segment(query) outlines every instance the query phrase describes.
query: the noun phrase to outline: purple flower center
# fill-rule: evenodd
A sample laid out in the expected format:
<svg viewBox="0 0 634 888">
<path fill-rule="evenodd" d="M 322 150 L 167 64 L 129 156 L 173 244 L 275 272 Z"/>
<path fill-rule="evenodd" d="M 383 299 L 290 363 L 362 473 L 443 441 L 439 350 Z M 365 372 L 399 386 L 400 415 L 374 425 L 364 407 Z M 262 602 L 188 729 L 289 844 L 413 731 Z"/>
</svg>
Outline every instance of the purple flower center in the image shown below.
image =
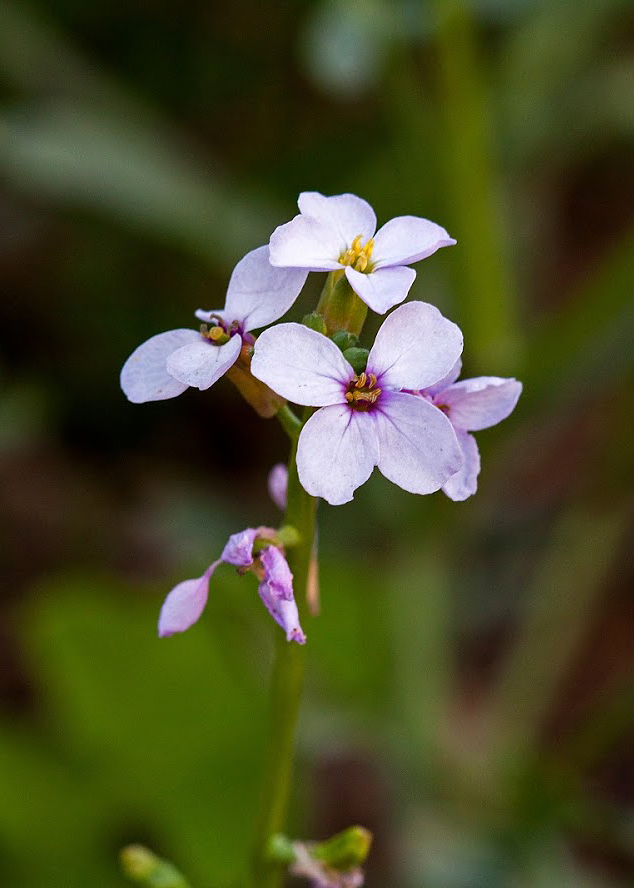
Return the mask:
<svg viewBox="0 0 634 888">
<path fill-rule="evenodd" d="M 355 375 L 349 383 L 345 395 L 345 399 L 351 408 L 360 411 L 367 411 L 374 407 L 380 396 L 382 391 L 377 385 L 377 377 L 372 373 L 363 372 L 359 375 Z"/>
</svg>

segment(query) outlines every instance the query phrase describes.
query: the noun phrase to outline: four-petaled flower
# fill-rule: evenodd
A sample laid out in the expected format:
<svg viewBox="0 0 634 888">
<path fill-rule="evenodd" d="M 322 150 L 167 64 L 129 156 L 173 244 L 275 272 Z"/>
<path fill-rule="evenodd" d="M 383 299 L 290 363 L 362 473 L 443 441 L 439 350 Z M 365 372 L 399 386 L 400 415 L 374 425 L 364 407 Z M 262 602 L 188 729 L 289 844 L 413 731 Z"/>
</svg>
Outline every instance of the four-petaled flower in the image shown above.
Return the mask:
<svg viewBox="0 0 634 888">
<path fill-rule="evenodd" d="M 513 378 L 477 377 L 456 382 L 461 370 L 460 359 L 448 375 L 433 386 L 425 388 L 420 394 L 444 413 L 453 425 L 464 459 L 463 467 L 445 483 L 442 489 L 453 501 L 463 501 L 476 492 L 480 465 L 479 451 L 475 438 L 469 432 L 481 430 L 495 425 L 510 415 L 514 408 L 522 391 L 522 383 Z"/>
<path fill-rule="evenodd" d="M 366 371 L 357 375 L 332 340 L 300 324 L 282 324 L 264 331 L 256 341 L 251 372 L 280 395 L 298 404 L 321 408 L 304 424 L 298 441 L 297 460 L 299 479 L 306 491 L 335 505 L 351 501 L 355 490 L 368 479 L 375 465 L 387 478 L 408 491 L 424 495 L 438 490 L 461 468 L 463 459 L 453 427 L 443 412 L 411 391 L 428 388 L 446 376 L 460 355 L 463 341 L 459 328 L 428 303 L 410 302 L 396 309 L 382 324 L 368 357 Z"/>
<path fill-rule="evenodd" d="M 271 265 L 315 271 L 344 271 L 352 289 L 371 309 L 382 314 L 405 299 L 417 274 L 408 266 L 431 255 L 439 249 L 457 243 L 442 227 L 424 218 L 413 216 L 394 217 L 375 233 L 377 221 L 372 207 L 364 200 L 350 193 L 327 197 L 317 192 L 303 192 L 298 199 L 300 214 L 274 231 L 269 243 Z"/>
<path fill-rule="evenodd" d="M 258 591 L 263 602 L 274 619 L 285 631 L 287 640 L 304 644 L 306 639 L 300 625 L 298 612 L 293 593 L 292 575 L 283 553 L 275 542 L 276 532 L 273 528 L 261 527 L 246 529 L 230 537 L 219 559 L 211 564 L 201 577 L 183 581 L 175 586 L 168 594 L 161 609 L 158 627 L 159 636 L 163 637 L 187 630 L 199 619 L 207 602 L 210 578 L 222 562 L 233 565 L 243 572 L 249 570 L 255 573 L 260 582 Z M 257 541 L 264 545 L 254 554 L 254 547 Z"/>
<path fill-rule="evenodd" d="M 176 329 L 155 335 L 142 344 L 129 356 L 121 371 L 121 386 L 128 399 L 135 403 L 167 399 L 179 395 L 191 386 L 203 390 L 207 389 L 232 367 L 239 357 L 243 341 L 251 345 L 254 340 L 249 332 L 278 320 L 293 304 L 304 284 L 308 271 L 275 268 L 270 264 L 268 246 L 263 246 L 245 255 L 236 265 L 229 282 L 224 310 L 211 311 L 197 310 L 196 317 L 212 326 L 198 331 L 190 329 Z"/>
</svg>

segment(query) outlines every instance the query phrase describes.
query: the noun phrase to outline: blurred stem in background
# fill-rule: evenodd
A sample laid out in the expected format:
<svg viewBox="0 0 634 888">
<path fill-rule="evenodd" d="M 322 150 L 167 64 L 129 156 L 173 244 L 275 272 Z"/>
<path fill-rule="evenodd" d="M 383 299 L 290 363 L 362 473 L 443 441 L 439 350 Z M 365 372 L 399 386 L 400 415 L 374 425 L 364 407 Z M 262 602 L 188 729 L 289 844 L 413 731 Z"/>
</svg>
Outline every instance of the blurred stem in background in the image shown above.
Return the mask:
<svg viewBox="0 0 634 888">
<path fill-rule="evenodd" d="M 304 646 L 288 642 L 279 630 L 276 634 L 275 660 L 272 681 L 269 737 L 265 763 L 260 812 L 257 824 L 251 882 L 252 888 L 276 888 L 281 885 L 284 877 L 284 865 L 270 859 L 268 849 L 271 836 L 284 831 L 292 777 L 296 727 L 304 680 L 306 650 Z M 317 500 L 305 492 L 298 479 L 296 460 L 298 430 L 292 432 L 287 423 L 282 422 L 293 441 L 288 466 L 287 506 L 284 524 L 294 526 L 299 534 L 299 544 L 288 551 L 287 557 L 294 579 L 295 596 L 302 625 L 307 617 L 306 593 L 314 538 Z"/>
<path fill-rule="evenodd" d="M 490 110 L 477 45 L 476 28 L 469 3 L 464 0 L 434 0 L 437 27 L 438 87 L 441 120 L 439 154 L 447 198 L 448 228 L 458 241 L 456 287 L 460 305 L 459 321 L 464 331 L 474 372 L 487 372 L 493 366 L 501 373 L 517 369 L 518 336 L 516 298 L 507 256 L 507 239 L 503 234 L 490 127 Z"/>
</svg>

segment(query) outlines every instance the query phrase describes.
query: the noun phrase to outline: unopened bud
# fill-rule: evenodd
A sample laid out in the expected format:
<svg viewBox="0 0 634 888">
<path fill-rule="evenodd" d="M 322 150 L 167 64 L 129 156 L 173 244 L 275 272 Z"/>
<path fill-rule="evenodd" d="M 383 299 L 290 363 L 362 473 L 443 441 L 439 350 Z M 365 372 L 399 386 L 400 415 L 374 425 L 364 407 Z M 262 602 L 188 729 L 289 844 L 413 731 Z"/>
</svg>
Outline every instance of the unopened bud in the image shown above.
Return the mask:
<svg viewBox="0 0 634 888">
<path fill-rule="evenodd" d="M 347 360 L 354 370 L 356 374 L 360 374 L 364 372 L 366 368 L 369 352 L 369 350 L 358 347 L 352 347 L 347 349 L 343 352 L 343 356 Z"/>
<path fill-rule="evenodd" d="M 302 324 L 315 331 L 325 335 L 327 334 L 327 329 L 326 324 L 322 316 L 314 312 L 304 316 L 302 320 Z"/>
<path fill-rule="evenodd" d="M 121 850 L 120 858 L 123 871 L 125 875 L 135 882 L 146 885 L 150 888 L 190 888 L 188 883 L 172 864 L 158 857 L 148 849 L 141 845 L 133 844 Z"/>
<path fill-rule="evenodd" d="M 358 342 L 358 335 L 342 330 L 333 334 L 332 341 L 339 347 L 342 352 L 344 352 L 348 349 L 356 346 Z"/>
<path fill-rule="evenodd" d="M 322 842 L 316 843 L 311 849 L 311 855 L 316 859 L 335 869 L 344 871 L 363 864 L 368 856 L 372 841 L 372 832 L 360 826 L 353 826 Z"/>
</svg>

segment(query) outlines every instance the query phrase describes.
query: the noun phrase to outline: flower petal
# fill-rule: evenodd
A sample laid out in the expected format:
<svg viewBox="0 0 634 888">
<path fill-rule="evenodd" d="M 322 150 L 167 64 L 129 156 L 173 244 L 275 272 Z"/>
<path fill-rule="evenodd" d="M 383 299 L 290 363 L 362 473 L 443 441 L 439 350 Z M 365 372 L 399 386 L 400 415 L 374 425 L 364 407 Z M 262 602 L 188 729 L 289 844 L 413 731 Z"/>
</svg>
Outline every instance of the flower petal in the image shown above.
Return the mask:
<svg viewBox="0 0 634 888">
<path fill-rule="evenodd" d="M 294 403 L 311 406 L 322 406 L 343 402 L 346 388 L 354 372 L 336 345 L 327 337 L 300 324 L 288 323 L 266 329 L 256 340 L 251 366 L 252 374 L 266 384 L 278 394 Z"/>
<path fill-rule="evenodd" d="M 199 578 L 186 580 L 176 585 L 168 594 L 162 606 L 159 617 L 158 630 L 159 637 L 166 637 L 189 628 L 198 620 L 206 604 L 208 596 L 209 580 L 216 568 L 222 562 L 218 560 L 210 565 L 203 575 Z"/>
<path fill-rule="evenodd" d="M 304 192 L 299 195 L 298 204 L 301 213 L 319 222 L 328 228 L 335 231 L 343 248 L 348 248 L 356 237 L 361 235 L 364 243 L 373 236 L 376 229 L 376 215 L 368 202 L 357 196 L 349 193 L 327 197 L 318 192 Z"/>
<path fill-rule="evenodd" d="M 452 385 L 437 395 L 435 400 L 440 401 L 449 408 L 448 415 L 454 426 L 469 431 L 475 431 L 491 427 L 509 416 L 517 402 L 522 390 L 522 384 L 513 378 L 479 377 L 460 381 Z"/>
<path fill-rule="evenodd" d="M 179 381 L 202 391 L 207 389 L 225 373 L 236 361 L 240 352 L 242 340 L 239 335 L 232 336 L 230 340 L 223 345 L 217 346 L 203 339 L 199 333 L 197 341 L 183 347 L 172 353 L 167 360 L 168 372 Z"/>
<path fill-rule="evenodd" d="M 432 305 L 422 302 L 410 302 L 396 309 L 382 324 L 368 358 L 368 370 L 373 372 L 379 379 L 379 386 L 395 389 L 424 389 L 433 384 L 450 372 L 462 351 L 463 339 L 460 329 L 452 322 L 447 319 Z"/>
<path fill-rule="evenodd" d="M 443 486 L 443 492 L 451 499 L 455 501 L 463 501 L 475 493 L 477 489 L 477 480 L 480 470 L 480 457 L 478 448 L 475 438 L 469 433 L 459 429 L 455 429 L 458 442 L 463 453 L 464 463 L 462 468 L 455 474 L 451 476 Z"/>
<path fill-rule="evenodd" d="M 425 395 L 432 397 L 446 389 L 458 379 L 462 368 L 462 359 L 459 357 L 454 365 L 447 375 L 433 385 L 427 387 L 424 391 Z"/>
<path fill-rule="evenodd" d="M 297 464 L 300 483 L 309 494 L 323 498 L 333 506 L 352 501 L 354 491 L 368 479 L 378 460 L 379 451 L 374 426 L 369 414 L 353 410 L 346 404 L 338 404 L 318 410 L 306 423 L 300 434 L 297 453 Z"/>
<path fill-rule="evenodd" d="M 405 299 L 416 277 L 416 272 L 412 269 L 405 266 L 399 267 L 380 269 L 367 273 L 361 273 L 347 265 L 345 269 L 346 276 L 352 288 L 363 301 L 375 312 L 383 314 L 392 307 Z"/>
<path fill-rule="evenodd" d="M 375 234 L 372 261 L 380 268 L 402 265 L 408 265 L 428 257 L 440 248 L 456 244 L 455 240 L 449 236 L 445 229 L 430 220 L 414 216 L 399 216 L 389 221 Z"/>
<path fill-rule="evenodd" d="M 375 410 L 370 414 L 374 421 L 379 447 L 378 467 L 385 477 L 409 492 L 421 494 L 431 493 L 441 488 L 453 474 L 461 468 L 463 459 L 453 427 L 445 415 L 430 403 L 415 395 L 398 392 L 386 392 L 381 397 Z"/>
<path fill-rule="evenodd" d="M 340 269 L 339 257 L 346 248 L 334 228 L 328 227 L 306 216 L 299 214 L 289 222 L 277 227 L 271 236 L 269 243 L 271 265 L 278 267 L 324 271 Z"/>
<path fill-rule="evenodd" d="M 276 546 L 270 546 L 262 552 L 260 560 L 264 571 L 264 577 L 258 589 L 261 599 L 275 620 L 285 630 L 287 641 L 294 641 L 300 644 L 304 644 L 306 639 L 300 625 L 298 610 L 294 599 L 292 582 L 293 578 L 287 562 L 281 551 Z"/>
<path fill-rule="evenodd" d="M 248 528 L 230 536 L 222 552 L 221 559 L 223 562 L 231 564 L 237 567 L 249 567 L 253 562 L 253 547 L 255 540 L 258 535 L 258 529 L 254 528 Z"/>
<path fill-rule="evenodd" d="M 285 464 L 279 463 L 272 467 L 268 477 L 268 489 L 270 497 L 280 510 L 284 511 L 286 506 L 288 479 L 288 470 Z"/>
<path fill-rule="evenodd" d="M 294 302 L 305 283 L 308 272 L 302 269 L 292 268 L 276 268 L 269 263 L 269 247 L 267 245 L 249 252 L 238 262 L 233 271 L 229 282 L 223 315 L 229 322 L 240 321 L 245 331 L 256 329 L 267 325 L 277 320 L 285 314 Z"/>
<path fill-rule="evenodd" d="M 120 376 L 121 388 L 128 399 L 134 403 L 141 403 L 172 398 L 182 393 L 189 385 L 174 378 L 166 369 L 167 358 L 175 351 L 188 344 L 194 343 L 200 339 L 200 333 L 190 329 L 176 329 L 155 335 L 136 348 L 124 363 Z"/>
</svg>

